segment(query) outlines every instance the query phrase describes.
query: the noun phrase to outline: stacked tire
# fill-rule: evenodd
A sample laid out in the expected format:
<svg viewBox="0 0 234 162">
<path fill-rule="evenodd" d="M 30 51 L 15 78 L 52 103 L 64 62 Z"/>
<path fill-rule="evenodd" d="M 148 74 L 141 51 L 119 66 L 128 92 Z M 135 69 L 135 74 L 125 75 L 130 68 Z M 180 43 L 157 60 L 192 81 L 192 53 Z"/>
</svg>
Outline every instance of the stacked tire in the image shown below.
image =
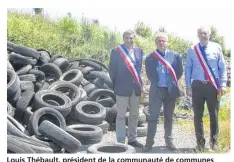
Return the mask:
<svg viewBox="0 0 234 162">
<path fill-rule="evenodd" d="M 117 113 L 115 105 L 116 101 L 112 86 L 111 80 L 106 66 L 99 61 L 85 58 L 77 58 L 67 59 L 61 55 L 56 54 L 52 54 L 48 51 L 44 49 L 33 49 L 15 44 L 9 41 L 7 43 L 7 109 L 7 153 L 75 153 L 81 150 L 82 145 L 86 145 L 95 144 L 101 142 L 103 135 L 108 131 L 110 124 L 114 124 Z"/>
</svg>

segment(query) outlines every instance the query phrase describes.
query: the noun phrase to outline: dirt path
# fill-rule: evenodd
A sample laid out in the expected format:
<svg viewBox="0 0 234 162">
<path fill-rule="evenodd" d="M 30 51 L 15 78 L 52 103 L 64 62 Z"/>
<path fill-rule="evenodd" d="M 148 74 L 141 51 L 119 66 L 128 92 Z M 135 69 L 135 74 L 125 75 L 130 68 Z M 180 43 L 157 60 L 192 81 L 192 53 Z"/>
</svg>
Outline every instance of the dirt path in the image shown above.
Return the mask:
<svg viewBox="0 0 234 162">
<path fill-rule="evenodd" d="M 164 136 L 164 132 L 163 125 L 161 122 L 159 125 L 158 123 L 158 128 L 155 139 L 155 143 L 152 150 L 148 153 L 194 153 L 193 149 L 196 145 L 196 140 L 195 136 L 194 131 L 191 131 L 185 130 L 179 125 L 178 124 L 174 125 L 173 131 L 174 143 L 177 148 L 177 151 L 173 151 L 175 152 L 169 150 L 165 147 Z M 109 131 L 103 136 L 102 141 L 104 143 L 115 143 L 116 139 L 115 131 Z M 146 137 L 138 137 L 139 142 L 140 142 L 145 145 L 145 141 Z M 86 153 L 86 151 L 89 146 L 87 145 L 82 147 L 82 153 Z M 206 139 L 206 148 L 209 148 L 208 141 L 209 143 L 209 139 L 207 136 Z M 136 148 L 136 152 L 138 153 L 142 153 L 142 149 Z"/>
</svg>

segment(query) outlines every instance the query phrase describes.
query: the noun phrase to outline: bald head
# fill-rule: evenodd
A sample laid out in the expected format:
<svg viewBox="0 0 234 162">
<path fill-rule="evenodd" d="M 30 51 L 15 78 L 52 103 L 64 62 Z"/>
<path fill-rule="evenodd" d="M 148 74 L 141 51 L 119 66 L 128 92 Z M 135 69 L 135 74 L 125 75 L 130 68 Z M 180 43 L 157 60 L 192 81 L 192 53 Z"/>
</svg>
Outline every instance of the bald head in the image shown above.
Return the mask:
<svg viewBox="0 0 234 162">
<path fill-rule="evenodd" d="M 198 28 L 197 33 L 199 40 L 202 45 L 206 45 L 209 41 L 210 36 L 211 32 L 211 28 L 207 26 L 202 26 Z"/>
<path fill-rule="evenodd" d="M 197 32 L 198 34 L 203 31 L 205 31 L 210 34 L 211 34 L 211 28 L 207 26 L 200 26 L 197 30 Z"/>
<path fill-rule="evenodd" d="M 168 35 L 166 33 L 162 32 L 158 32 L 156 35 L 155 41 L 160 37 L 162 37 L 166 39 L 167 41 L 168 39 Z"/>
<path fill-rule="evenodd" d="M 162 32 L 158 32 L 156 35 L 155 42 L 158 50 L 162 52 L 164 52 L 165 51 L 167 47 L 168 37 L 166 33 Z"/>
</svg>

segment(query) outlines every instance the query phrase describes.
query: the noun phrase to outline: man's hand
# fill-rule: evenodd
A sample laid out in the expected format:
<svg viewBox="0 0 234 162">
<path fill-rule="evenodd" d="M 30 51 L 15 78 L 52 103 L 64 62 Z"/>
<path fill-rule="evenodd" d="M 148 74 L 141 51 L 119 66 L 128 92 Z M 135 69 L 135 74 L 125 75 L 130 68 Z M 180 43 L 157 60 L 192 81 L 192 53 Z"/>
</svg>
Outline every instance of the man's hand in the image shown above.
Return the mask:
<svg viewBox="0 0 234 162">
<path fill-rule="evenodd" d="M 222 96 L 226 93 L 226 88 L 220 88 L 222 89 L 218 90 L 218 94 Z"/>
<path fill-rule="evenodd" d="M 187 96 L 192 97 L 192 88 L 186 88 L 186 94 Z"/>
</svg>

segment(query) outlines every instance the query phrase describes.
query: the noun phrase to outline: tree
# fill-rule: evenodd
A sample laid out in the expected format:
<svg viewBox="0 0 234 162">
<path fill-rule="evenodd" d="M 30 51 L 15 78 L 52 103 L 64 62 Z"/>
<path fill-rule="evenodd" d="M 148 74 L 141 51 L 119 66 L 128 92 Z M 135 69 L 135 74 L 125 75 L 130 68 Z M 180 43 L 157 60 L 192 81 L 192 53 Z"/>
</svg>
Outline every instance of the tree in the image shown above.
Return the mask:
<svg viewBox="0 0 234 162">
<path fill-rule="evenodd" d="M 43 8 L 33 8 L 33 9 L 36 15 L 37 14 L 41 14 L 43 10 Z"/>
<path fill-rule="evenodd" d="M 143 22 L 139 21 L 135 26 L 135 30 L 136 34 L 145 38 L 150 37 L 152 35 L 152 31 L 150 27 L 144 24 Z"/>
<path fill-rule="evenodd" d="M 158 30 L 160 32 L 165 32 L 166 33 L 167 32 L 165 28 L 166 27 L 161 26 Z"/>
<path fill-rule="evenodd" d="M 67 15 L 67 17 L 71 18 L 72 16 L 71 12 L 68 12 Z"/>
<path fill-rule="evenodd" d="M 224 56 L 225 55 L 227 55 L 227 49 L 226 49 L 224 40 L 223 36 L 218 35 L 218 30 L 213 26 L 211 27 L 211 31 L 210 40 L 212 41 L 220 44 L 222 48 Z"/>
</svg>

